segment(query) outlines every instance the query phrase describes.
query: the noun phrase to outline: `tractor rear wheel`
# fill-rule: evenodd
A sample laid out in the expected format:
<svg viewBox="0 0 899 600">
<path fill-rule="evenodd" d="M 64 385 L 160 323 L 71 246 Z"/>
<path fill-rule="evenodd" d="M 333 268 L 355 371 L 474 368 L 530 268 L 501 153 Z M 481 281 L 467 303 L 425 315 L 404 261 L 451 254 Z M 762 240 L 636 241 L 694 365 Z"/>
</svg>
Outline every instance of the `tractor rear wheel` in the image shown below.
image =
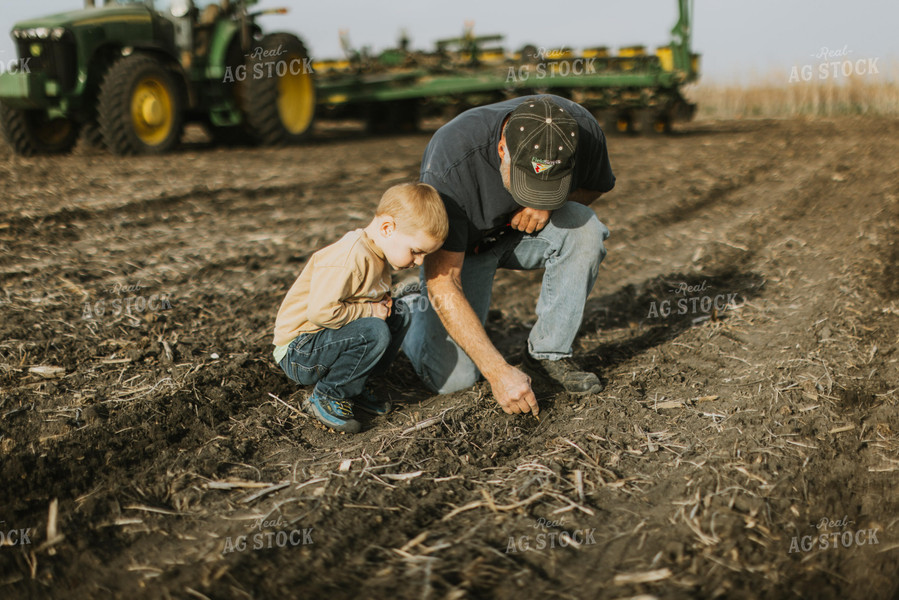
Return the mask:
<svg viewBox="0 0 899 600">
<path fill-rule="evenodd" d="M 99 121 L 105 144 L 110 151 L 119 155 L 154 154 L 166 153 L 176 146 L 180 140 L 183 126 L 183 98 L 180 87 L 169 68 L 161 60 L 146 54 L 134 54 L 118 60 L 110 69 L 101 85 L 99 100 Z"/>
<path fill-rule="evenodd" d="M 64 154 L 71 151 L 78 139 L 79 127 L 78 122 L 62 117 L 50 118 L 44 110 L 19 110 L 0 104 L 0 120 L 5 138 L 17 154 L 27 156 L 54 154 Z"/>
<path fill-rule="evenodd" d="M 254 136 L 264 145 L 283 145 L 303 140 L 311 131 L 316 105 L 315 89 L 311 64 L 304 46 L 297 37 L 289 34 L 279 33 L 265 36 L 250 55 L 247 64 L 247 75 L 243 92 L 246 100 L 246 119 Z"/>
</svg>

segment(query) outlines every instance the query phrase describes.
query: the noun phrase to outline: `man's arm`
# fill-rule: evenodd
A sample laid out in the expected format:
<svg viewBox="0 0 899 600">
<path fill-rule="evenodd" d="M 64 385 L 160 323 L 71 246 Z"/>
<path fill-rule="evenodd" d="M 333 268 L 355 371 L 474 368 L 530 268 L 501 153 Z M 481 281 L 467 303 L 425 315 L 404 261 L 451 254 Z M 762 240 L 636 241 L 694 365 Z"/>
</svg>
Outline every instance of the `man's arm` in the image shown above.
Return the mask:
<svg viewBox="0 0 899 600">
<path fill-rule="evenodd" d="M 530 378 L 518 369 L 508 364 L 492 343 L 478 317 L 465 297 L 461 286 L 461 271 L 465 253 L 439 250 L 426 257 L 424 264 L 429 297 L 445 328 L 451 337 L 473 361 L 489 382 L 497 402 L 506 413 L 532 412 L 536 415 L 540 411 L 530 385 Z"/>
</svg>

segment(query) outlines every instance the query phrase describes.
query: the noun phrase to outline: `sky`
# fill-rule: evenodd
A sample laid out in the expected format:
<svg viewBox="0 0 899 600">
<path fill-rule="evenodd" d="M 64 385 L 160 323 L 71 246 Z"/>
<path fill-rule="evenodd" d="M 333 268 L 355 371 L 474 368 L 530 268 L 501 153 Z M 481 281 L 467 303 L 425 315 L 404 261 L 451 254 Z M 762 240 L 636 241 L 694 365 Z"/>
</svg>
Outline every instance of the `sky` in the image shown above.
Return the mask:
<svg viewBox="0 0 899 600">
<path fill-rule="evenodd" d="M 342 55 L 337 32 L 347 29 L 352 47 L 370 46 L 376 52 L 395 45 L 404 28 L 414 49 L 432 50 L 437 39 L 461 35 L 467 21 L 473 21 L 475 34 L 504 34 L 506 49 L 516 50 L 529 43 L 539 47 L 577 49 L 601 45 L 616 47 L 641 43 L 651 48 L 670 42 L 670 30 L 677 18 L 676 0 L 571 0 L 558 4 L 541 0 L 519 0 L 514 3 L 467 0 L 432 2 L 401 0 L 313 0 L 261 0 L 260 8 L 288 7 L 288 15 L 263 17 L 266 29 L 295 32 L 305 42 L 314 58 L 336 58 Z M 702 81 L 715 84 L 788 83 L 793 69 L 812 64 L 816 77 L 821 62 L 850 60 L 865 65 L 865 77 L 899 81 L 899 38 L 894 31 L 899 21 L 899 2 L 892 0 L 695 0 L 693 23 L 693 47 L 701 56 Z M 15 58 L 13 43 L 8 33 L 16 21 L 84 6 L 82 0 L 0 0 L 0 64 Z M 818 59 L 822 51 L 845 55 Z M 170 0 L 158 0 L 158 6 L 168 7 Z"/>
</svg>

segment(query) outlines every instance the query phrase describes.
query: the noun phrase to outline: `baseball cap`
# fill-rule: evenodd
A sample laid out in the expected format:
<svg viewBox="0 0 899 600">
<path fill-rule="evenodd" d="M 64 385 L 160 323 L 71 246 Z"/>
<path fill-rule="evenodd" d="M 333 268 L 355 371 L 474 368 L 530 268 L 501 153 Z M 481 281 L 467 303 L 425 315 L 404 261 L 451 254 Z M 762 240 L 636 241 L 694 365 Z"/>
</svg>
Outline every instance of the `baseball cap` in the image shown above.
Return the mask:
<svg viewBox="0 0 899 600">
<path fill-rule="evenodd" d="M 573 116 L 549 98 L 535 98 L 526 100 L 513 110 L 507 123 L 505 134 L 508 149 L 511 154 L 510 192 L 517 203 L 523 206 L 543 210 L 556 210 L 566 202 L 570 189 L 578 138 L 578 125 Z"/>
</svg>

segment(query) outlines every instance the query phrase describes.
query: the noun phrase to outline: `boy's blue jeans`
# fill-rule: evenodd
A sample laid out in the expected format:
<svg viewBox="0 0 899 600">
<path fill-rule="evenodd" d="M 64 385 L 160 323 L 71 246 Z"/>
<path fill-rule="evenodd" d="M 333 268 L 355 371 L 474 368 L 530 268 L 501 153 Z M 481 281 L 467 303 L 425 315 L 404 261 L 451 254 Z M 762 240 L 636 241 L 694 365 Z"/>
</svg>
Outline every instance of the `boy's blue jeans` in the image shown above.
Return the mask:
<svg viewBox="0 0 899 600">
<path fill-rule="evenodd" d="M 609 230 L 589 207 L 569 201 L 554 212 L 544 229 L 533 234 L 510 232 L 499 238 L 493 245 L 474 254 L 466 254 L 461 273 L 463 293 L 482 323 L 486 322 L 491 300 L 493 282 L 497 268 L 520 270 L 545 269 L 540 295 L 536 307 L 537 320 L 529 335 L 528 348 L 533 358 L 553 360 L 571 356 L 574 339 L 580 326 L 586 300 L 597 278 L 599 266 L 606 254 L 603 241 L 609 236 Z M 472 386 L 481 375 L 475 364 L 447 333 L 431 302 L 419 302 L 403 347 L 420 378 L 431 389 L 439 393 L 449 393 Z M 422 270 L 422 296 L 427 296 Z M 440 304 L 441 298 L 430 299 Z"/>
<path fill-rule="evenodd" d="M 403 303 L 395 303 L 391 315 L 385 320 L 374 317 L 357 319 L 337 329 L 326 329 L 310 334 L 301 334 L 290 345 L 286 354 L 279 365 L 291 380 L 302 385 L 314 385 L 314 393 L 319 396 L 335 400 L 349 400 L 361 394 L 365 384 L 371 374 L 384 372 L 396 356 L 410 323 L 410 316 Z"/>
</svg>

